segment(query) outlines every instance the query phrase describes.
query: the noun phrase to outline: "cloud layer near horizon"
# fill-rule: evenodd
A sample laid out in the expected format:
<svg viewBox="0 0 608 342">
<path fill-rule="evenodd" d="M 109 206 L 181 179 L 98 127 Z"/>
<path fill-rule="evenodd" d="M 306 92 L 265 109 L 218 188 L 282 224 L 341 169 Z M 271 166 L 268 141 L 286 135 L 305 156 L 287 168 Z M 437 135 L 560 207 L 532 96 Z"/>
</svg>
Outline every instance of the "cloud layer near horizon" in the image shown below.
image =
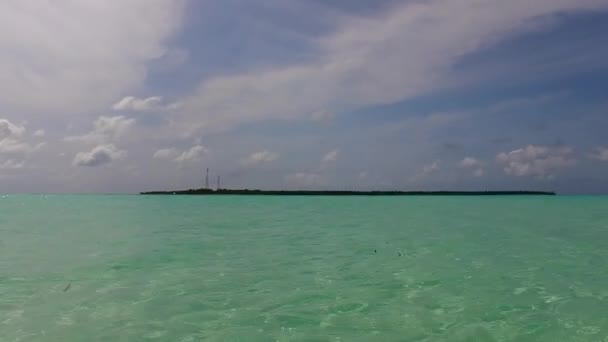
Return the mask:
<svg viewBox="0 0 608 342">
<path fill-rule="evenodd" d="M 608 48 L 600 47 L 598 29 L 577 18 L 608 18 L 607 0 L 556 0 L 522 1 L 476 0 L 380 1 L 367 9 L 354 9 L 351 3 L 337 1 L 330 6 L 292 1 L 266 3 L 268 11 L 247 16 L 218 1 L 132 0 L 123 2 L 69 1 L 44 2 L 8 0 L 0 4 L 0 181 L 12 191 L 59 191 L 69 182 L 71 191 L 135 191 L 161 183 L 179 187 L 198 186 L 205 165 L 225 175 L 227 185 L 264 187 L 451 188 L 505 187 L 509 188 L 562 186 L 568 190 L 583 178 L 588 189 L 605 179 L 607 140 L 599 129 L 605 122 L 606 103 L 585 88 L 577 78 L 596 70 L 596 84 L 607 69 Z M 542 81 L 571 78 L 559 88 Z M 309 23 L 284 20 L 310 13 Z M 262 5 L 230 0 L 246 9 Z M 545 48 L 529 50 L 530 42 Z M 573 179 L 567 184 L 558 183 L 560 179 Z M 214 8 L 213 19 L 205 13 Z M 218 27 L 228 28 L 218 36 Z"/>
</svg>

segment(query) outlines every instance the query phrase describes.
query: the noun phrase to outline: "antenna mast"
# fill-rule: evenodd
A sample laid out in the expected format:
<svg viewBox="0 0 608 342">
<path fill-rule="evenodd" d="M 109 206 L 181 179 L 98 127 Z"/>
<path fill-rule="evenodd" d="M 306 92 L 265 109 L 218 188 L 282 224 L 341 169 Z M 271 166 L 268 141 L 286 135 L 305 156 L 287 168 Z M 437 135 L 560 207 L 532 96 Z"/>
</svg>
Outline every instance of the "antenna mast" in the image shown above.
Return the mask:
<svg viewBox="0 0 608 342">
<path fill-rule="evenodd" d="M 209 168 L 207 168 L 206 171 L 205 186 L 206 189 L 209 189 Z"/>
<path fill-rule="evenodd" d="M 221 189 L 220 188 L 220 177 L 218 174 L 217 179 L 217 190 Z"/>
</svg>

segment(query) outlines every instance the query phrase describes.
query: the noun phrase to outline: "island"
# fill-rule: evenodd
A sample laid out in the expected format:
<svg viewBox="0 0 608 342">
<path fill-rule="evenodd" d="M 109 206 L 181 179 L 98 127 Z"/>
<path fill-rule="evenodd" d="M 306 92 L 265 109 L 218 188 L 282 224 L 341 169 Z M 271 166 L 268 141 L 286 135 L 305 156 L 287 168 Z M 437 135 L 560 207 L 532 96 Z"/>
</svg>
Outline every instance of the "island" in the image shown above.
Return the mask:
<svg viewBox="0 0 608 342">
<path fill-rule="evenodd" d="M 288 196 L 500 196 L 523 195 L 530 195 L 553 196 L 557 194 L 555 192 L 535 191 L 351 191 L 329 190 L 286 190 L 232 189 L 216 189 L 203 188 L 199 189 L 195 189 L 172 191 L 159 191 L 141 192 L 140 195 L 247 195 Z"/>
</svg>

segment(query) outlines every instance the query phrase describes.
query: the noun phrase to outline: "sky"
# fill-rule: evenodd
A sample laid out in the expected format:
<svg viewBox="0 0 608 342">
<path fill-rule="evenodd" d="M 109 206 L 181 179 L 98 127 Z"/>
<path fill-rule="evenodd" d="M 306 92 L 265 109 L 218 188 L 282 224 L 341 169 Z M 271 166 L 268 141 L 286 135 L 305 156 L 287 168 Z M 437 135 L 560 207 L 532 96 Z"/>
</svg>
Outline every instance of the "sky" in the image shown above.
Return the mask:
<svg viewBox="0 0 608 342">
<path fill-rule="evenodd" d="M 119 0 L 5 0 L 0 3 L 0 191 L 14 193 L 136 193 L 140 191 L 196 188 L 204 186 L 205 169 L 209 167 L 212 187 L 220 175 L 222 188 L 373 190 L 551 190 L 566 194 L 608 194 L 608 0 Z"/>
</svg>

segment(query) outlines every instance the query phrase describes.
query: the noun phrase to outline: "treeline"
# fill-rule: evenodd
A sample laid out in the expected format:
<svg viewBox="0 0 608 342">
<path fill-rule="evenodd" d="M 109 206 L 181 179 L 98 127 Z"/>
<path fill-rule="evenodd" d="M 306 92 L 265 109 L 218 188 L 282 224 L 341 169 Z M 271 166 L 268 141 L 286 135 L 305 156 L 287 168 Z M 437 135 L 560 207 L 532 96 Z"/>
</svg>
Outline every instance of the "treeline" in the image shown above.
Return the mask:
<svg viewBox="0 0 608 342">
<path fill-rule="evenodd" d="M 300 190 L 296 191 L 288 190 L 280 190 L 220 189 L 216 190 L 210 189 L 188 189 L 190 190 L 172 191 L 162 191 L 142 192 L 141 195 L 264 195 L 287 196 L 494 196 L 517 195 L 556 195 L 556 192 L 526 191 L 349 191 L 315 190 Z"/>
</svg>

